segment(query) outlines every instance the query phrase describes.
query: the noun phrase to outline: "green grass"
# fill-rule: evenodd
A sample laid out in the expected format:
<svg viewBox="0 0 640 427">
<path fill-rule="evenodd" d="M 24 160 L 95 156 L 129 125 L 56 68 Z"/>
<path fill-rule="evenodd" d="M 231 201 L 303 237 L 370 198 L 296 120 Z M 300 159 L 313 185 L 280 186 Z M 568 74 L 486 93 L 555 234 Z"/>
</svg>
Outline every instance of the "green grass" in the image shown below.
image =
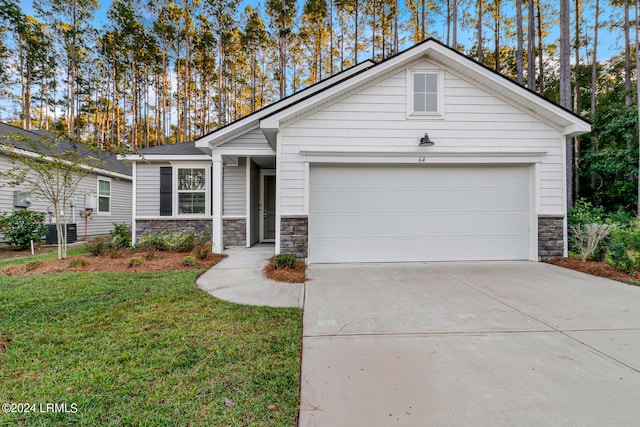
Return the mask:
<svg viewBox="0 0 640 427">
<path fill-rule="evenodd" d="M 301 311 L 297 309 L 279 309 L 236 305 L 215 299 L 193 285 L 198 271 L 151 273 L 70 273 L 51 275 L 0 277 L 0 344 L 3 335 L 11 340 L 0 356 L 0 403 L 64 403 L 77 405 L 77 413 L 0 414 L 0 425 L 49 426 L 170 426 L 185 425 L 232 426 L 291 426 L 297 414 L 300 362 Z M 225 398 L 233 400 L 234 406 L 225 406 Z"/>
<path fill-rule="evenodd" d="M 57 259 L 57 249 L 53 252 L 44 254 L 18 258 L 10 259 L 0 260 L 0 269 L 1 269 L 9 265 L 18 264 L 23 264 L 31 261 L 49 259 Z M 68 247 L 67 254 L 68 257 L 72 256 L 77 255 L 87 254 L 88 252 L 85 246 L 81 244 L 81 246 Z"/>
</svg>

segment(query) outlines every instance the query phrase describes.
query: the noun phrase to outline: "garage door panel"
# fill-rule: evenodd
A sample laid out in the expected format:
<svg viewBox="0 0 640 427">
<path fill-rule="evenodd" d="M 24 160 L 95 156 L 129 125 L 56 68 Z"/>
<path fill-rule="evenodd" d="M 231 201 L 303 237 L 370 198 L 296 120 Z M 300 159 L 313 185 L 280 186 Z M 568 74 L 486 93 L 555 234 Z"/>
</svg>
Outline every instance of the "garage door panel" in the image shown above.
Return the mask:
<svg viewBox="0 0 640 427">
<path fill-rule="evenodd" d="M 361 214 L 353 213 L 340 215 L 341 220 L 336 222 L 335 217 L 330 214 L 315 214 L 313 225 L 327 231 L 315 238 L 338 238 L 342 236 L 367 236 L 373 234 L 395 237 L 407 235 L 434 236 L 443 235 L 447 236 L 462 234 L 512 234 L 520 230 L 528 229 L 528 221 L 522 218 L 522 214 L 518 212 L 510 215 L 506 214 L 476 213 L 449 213 L 445 212 L 421 214 L 404 214 L 401 221 L 397 221 L 400 213 L 370 214 L 365 222 Z M 451 221 L 459 222 L 455 229 L 451 229 Z M 393 223 L 393 227 L 388 226 Z"/>
<path fill-rule="evenodd" d="M 333 166 L 315 166 L 311 167 L 311 191 L 309 229 L 309 254 L 311 262 L 369 262 L 513 259 L 529 259 L 530 197 L 530 168 L 502 166 L 493 167 Z"/>
<path fill-rule="evenodd" d="M 469 208 L 469 200 L 475 199 L 474 209 L 513 209 L 514 205 L 519 205 L 527 209 L 529 204 L 528 187 L 521 187 L 504 190 L 479 188 L 474 190 L 467 189 L 435 190 L 426 186 L 418 187 L 413 185 L 411 190 L 397 188 L 393 189 L 367 188 L 366 191 L 336 187 L 326 188 L 322 187 L 315 189 L 314 201 L 318 204 L 317 212 L 327 211 L 322 206 L 327 206 L 330 211 L 334 211 L 330 206 L 335 206 L 346 212 L 353 211 L 360 211 L 362 207 L 370 202 L 371 195 L 375 194 L 382 203 L 368 207 L 375 211 L 390 212 L 402 207 L 403 212 L 407 211 L 431 209 L 459 209 L 463 210 Z"/>
</svg>

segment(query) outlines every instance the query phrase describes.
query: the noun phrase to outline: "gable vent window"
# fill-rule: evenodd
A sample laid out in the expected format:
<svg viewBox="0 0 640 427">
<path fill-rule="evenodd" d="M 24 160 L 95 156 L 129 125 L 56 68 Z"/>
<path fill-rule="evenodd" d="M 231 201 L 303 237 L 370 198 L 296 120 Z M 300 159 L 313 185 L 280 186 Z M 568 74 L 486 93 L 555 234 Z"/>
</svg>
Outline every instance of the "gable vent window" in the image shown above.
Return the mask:
<svg viewBox="0 0 640 427">
<path fill-rule="evenodd" d="M 414 70 L 409 72 L 408 81 L 408 97 L 407 108 L 408 116 L 413 117 L 430 117 L 441 118 L 443 113 L 443 72 Z"/>
</svg>

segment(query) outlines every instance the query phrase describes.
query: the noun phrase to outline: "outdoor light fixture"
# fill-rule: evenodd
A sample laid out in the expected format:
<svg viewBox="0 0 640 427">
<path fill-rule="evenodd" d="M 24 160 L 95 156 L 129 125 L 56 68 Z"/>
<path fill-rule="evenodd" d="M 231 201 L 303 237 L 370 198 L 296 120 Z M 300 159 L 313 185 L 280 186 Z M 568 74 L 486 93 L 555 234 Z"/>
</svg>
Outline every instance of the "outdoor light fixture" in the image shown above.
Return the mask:
<svg viewBox="0 0 640 427">
<path fill-rule="evenodd" d="M 427 132 L 426 131 L 424 135 L 421 139 L 420 137 L 420 141 L 419 146 L 432 146 L 436 144 L 430 139 L 430 138 Z"/>
</svg>

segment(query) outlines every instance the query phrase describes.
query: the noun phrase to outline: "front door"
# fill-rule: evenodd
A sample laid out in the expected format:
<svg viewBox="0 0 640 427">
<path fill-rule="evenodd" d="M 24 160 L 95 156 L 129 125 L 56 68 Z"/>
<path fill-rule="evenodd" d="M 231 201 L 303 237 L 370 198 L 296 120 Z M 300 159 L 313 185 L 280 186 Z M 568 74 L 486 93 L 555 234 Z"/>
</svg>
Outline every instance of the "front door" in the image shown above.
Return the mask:
<svg viewBox="0 0 640 427">
<path fill-rule="evenodd" d="M 264 175 L 263 180 L 262 205 L 263 209 L 262 216 L 262 241 L 271 241 L 275 240 L 276 226 L 276 208 L 275 175 Z"/>
</svg>

